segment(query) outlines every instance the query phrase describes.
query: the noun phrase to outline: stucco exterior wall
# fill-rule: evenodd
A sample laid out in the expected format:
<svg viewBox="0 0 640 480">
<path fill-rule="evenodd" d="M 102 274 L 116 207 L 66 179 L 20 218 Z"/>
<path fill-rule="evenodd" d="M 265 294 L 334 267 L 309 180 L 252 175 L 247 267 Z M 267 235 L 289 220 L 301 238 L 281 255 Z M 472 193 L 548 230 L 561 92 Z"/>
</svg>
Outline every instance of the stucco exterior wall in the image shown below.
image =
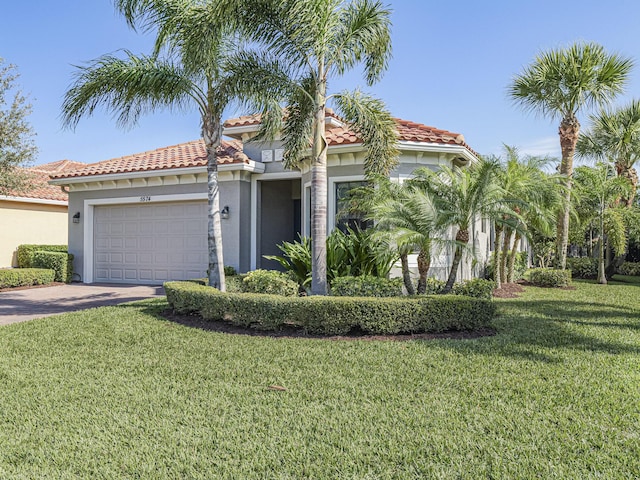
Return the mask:
<svg viewBox="0 0 640 480">
<path fill-rule="evenodd" d="M 68 237 L 67 222 L 67 207 L 60 205 L 50 205 L 0 200 L 0 268 L 5 267 L 18 266 L 15 252 L 18 246 L 22 244 L 67 244 Z"/>
</svg>

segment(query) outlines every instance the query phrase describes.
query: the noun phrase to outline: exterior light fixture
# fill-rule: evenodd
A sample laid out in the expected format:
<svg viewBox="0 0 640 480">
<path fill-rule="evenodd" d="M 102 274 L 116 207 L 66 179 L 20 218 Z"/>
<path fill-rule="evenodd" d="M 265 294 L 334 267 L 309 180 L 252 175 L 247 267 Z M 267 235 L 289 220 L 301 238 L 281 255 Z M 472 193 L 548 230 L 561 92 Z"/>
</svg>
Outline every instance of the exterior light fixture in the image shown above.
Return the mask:
<svg viewBox="0 0 640 480">
<path fill-rule="evenodd" d="M 77 223 L 76 224 L 80 222 L 80 212 L 78 212 L 72 217 L 73 223 Z"/>
<path fill-rule="evenodd" d="M 221 211 L 220 213 L 222 219 L 228 219 L 229 217 L 229 206 L 224 206 Z"/>
</svg>

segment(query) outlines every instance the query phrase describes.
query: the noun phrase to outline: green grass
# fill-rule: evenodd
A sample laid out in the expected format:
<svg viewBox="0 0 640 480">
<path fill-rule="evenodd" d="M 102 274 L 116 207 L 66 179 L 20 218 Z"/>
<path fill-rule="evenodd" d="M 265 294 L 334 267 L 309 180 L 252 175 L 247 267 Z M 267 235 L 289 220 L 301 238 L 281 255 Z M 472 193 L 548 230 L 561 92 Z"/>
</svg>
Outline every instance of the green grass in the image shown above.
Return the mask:
<svg viewBox="0 0 640 480">
<path fill-rule="evenodd" d="M 499 335 L 482 339 L 397 342 L 278 339 L 220 334 L 182 327 L 157 317 L 165 302 L 156 300 L 126 306 L 95 309 L 0 328 L 0 478 L 147 478 L 254 479 L 503 478 L 629 479 L 640 477 L 640 283 L 617 283 L 605 287 L 580 281 L 575 291 L 529 288 L 521 298 L 500 301 L 501 317 L 495 322 Z M 271 384 L 283 385 L 288 391 L 268 391 Z"/>
</svg>

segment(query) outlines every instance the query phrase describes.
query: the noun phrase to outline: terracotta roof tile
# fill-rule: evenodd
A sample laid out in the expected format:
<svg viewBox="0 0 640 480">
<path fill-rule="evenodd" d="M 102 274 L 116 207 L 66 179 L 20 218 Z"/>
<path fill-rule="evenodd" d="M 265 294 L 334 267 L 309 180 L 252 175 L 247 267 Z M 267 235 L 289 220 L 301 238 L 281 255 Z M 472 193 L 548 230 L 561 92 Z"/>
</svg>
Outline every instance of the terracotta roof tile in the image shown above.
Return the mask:
<svg viewBox="0 0 640 480">
<path fill-rule="evenodd" d="M 261 120 L 261 114 L 254 114 L 252 115 L 247 115 L 234 118 L 228 120 L 224 122 L 224 127 L 227 128 L 247 126 L 251 126 L 260 124 Z M 326 117 L 331 117 L 336 119 L 342 122 L 343 120 L 330 108 L 326 108 L 325 113 Z"/>
<path fill-rule="evenodd" d="M 68 197 L 59 186 L 49 185 L 50 176 L 56 174 L 62 174 L 68 171 L 80 168 L 86 164 L 67 160 L 59 160 L 61 161 L 52 162 L 23 169 L 31 178 L 30 182 L 31 188 L 25 191 L 15 191 L 9 196 L 39 200 L 67 201 Z"/>
<path fill-rule="evenodd" d="M 206 166 L 207 162 L 206 155 L 206 149 L 203 139 L 193 141 L 149 151 L 86 165 L 82 168 L 51 176 L 55 179 L 110 174 L 147 171 Z M 218 150 L 218 164 L 225 164 L 248 163 L 249 159 L 243 152 L 242 143 L 238 141 L 223 141 Z"/>
</svg>

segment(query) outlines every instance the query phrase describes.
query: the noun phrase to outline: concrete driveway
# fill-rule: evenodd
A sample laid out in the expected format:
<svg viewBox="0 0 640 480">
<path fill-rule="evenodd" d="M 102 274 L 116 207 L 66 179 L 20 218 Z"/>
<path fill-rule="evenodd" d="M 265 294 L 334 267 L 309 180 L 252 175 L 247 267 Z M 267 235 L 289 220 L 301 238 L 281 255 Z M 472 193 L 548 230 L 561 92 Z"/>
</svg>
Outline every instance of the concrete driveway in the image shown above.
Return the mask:
<svg viewBox="0 0 640 480">
<path fill-rule="evenodd" d="M 0 326 L 47 316 L 101 306 L 113 305 L 143 299 L 164 296 L 164 289 L 160 286 L 85 284 L 70 284 L 57 286 L 0 292 Z"/>
</svg>

